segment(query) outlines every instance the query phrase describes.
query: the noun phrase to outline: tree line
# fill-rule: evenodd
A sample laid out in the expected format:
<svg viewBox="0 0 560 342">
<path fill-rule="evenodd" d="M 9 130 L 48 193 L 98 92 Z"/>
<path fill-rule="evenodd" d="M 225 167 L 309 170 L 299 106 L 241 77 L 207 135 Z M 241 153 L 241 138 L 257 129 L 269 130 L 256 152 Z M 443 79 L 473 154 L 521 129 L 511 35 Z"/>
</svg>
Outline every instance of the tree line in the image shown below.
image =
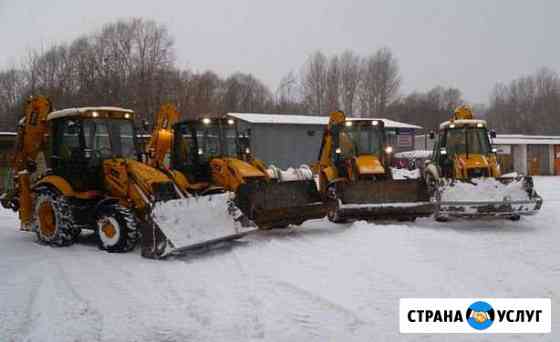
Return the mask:
<svg viewBox="0 0 560 342">
<path fill-rule="evenodd" d="M 52 97 L 57 108 L 88 105 L 112 105 L 130 107 L 138 113 L 138 119 L 151 119 L 162 103 L 173 102 L 184 117 L 211 112 L 250 112 L 296 114 L 309 113 L 325 115 L 332 111 L 340 109 L 353 116 L 384 117 L 433 128 L 450 117 L 453 109 L 464 102 L 460 89 L 437 86 L 430 90 L 403 95 L 400 88 L 402 80 L 398 61 L 389 48 L 382 48 L 366 56 L 361 56 L 350 50 L 330 55 L 317 51 L 307 58 L 298 70 L 289 72 L 283 77 L 276 89 L 271 89 L 251 73 L 239 72 L 225 77 L 211 70 L 199 72 L 191 69 L 178 67 L 175 59 L 173 38 L 165 26 L 150 20 L 134 18 L 109 23 L 96 32 L 82 36 L 66 44 L 58 44 L 29 52 L 21 61 L 21 66 L 0 71 L 0 130 L 13 130 L 22 110 L 23 99 L 35 94 L 42 94 Z M 558 75 L 553 70 L 543 69 L 534 75 L 520 78 L 507 85 L 497 84 L 492 94 L 490 106 L 480 109 L 497 128 L 503 131 L 539 133 L 560 133 L 554 110 L 560 100 Z"/>
</svg>

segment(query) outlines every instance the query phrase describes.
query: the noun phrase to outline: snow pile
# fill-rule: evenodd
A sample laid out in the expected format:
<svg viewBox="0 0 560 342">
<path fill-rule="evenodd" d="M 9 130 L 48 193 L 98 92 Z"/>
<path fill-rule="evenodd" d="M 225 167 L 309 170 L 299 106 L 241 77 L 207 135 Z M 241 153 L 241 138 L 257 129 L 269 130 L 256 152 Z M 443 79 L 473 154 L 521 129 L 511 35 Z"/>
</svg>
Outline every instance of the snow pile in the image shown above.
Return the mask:
<svg viewBox="0 0 560 342">
<path fill-rule="evenodd" d="M 282 182 L 287 181 L 309 180 L 313 179 L 313 173 L 308 165 L 303 164 L 298 168 L 288 168 L 287 170 L 283 170 L 272 165 L 267 170 L 267 172 L 271 178 L 277 179 Z"/>
<path fill-rule="evenodd" d="M 521 176 L 516 172 L 512 172 L 510 173 L 502 174 L 501 177 L 504 178 L 515 178 Z"/>
<path fill-rule="evenodd" d="M 242 233 L 253 230 L 253 227 L 242 227 L 240 223 L 234 220 L 241 216 L 240 212 L 232 203 L 233 194 L 231 193 L 195 197 L 169 201 L 155 204 L 152 214 L 154 220 L 166 236 L 173 244 L 177 248 L 183 247 Z"/>
<path fill-rule="evenodd" d="M 392 178 L 395 180 L 416 179 L 420 178 L 421 174 L 419 169 L 415 169 L 411 170 L 399 168 L 393 168 L 392 166 L 391 170 L 392 174 Z"/>
<path fill-rule="evenodd" d="M 560 341 L 560 319 L 553 315 L 551 334 L 537 335 L 404 335 L 399 333 L 399 298 L 445 297 L 551 298 L 554 310 L 560 306 L 560 228 L 560 177 L 535 177 L 535 187 L 547 203 L 538 215 L 523 218 L 517 222 L 506 220 L 454 220 L 442 224 L 428 218 L 404 223 L 392 221 L 373 224 L 365 221 L 337 225 L 324 220 L 307 221 L 297 229 L 260 231 L 237 242 L 209 250 L 193 252 L 184 257 L 161 260 L 141 259 L 139 248 L 127 254 L 106 253 L 97 249 L 93 236 L 82 235 L 79 242 L 70 247 L 52 248 L 35 243 L 34 234 L 18 231 L 19 221 L 16 213 L 0 208 L 0 341 L 57 342 L 94 341 L 232 341 L 424 341 Z"/>
<path fill-rule="evenodd" d="M 408 151 L 395 153 L 394 157 L 396 158 L 407 159 L 418 159 L 416 158 L 426 159 L 431 158 L 432 154 L 432 151 L 428 150 L 411 150 L 413 151 Z"/>
<path fill-rule="evenodd" d="M 472 183 L 458 181 L 446 185 L 441 195 L 441 201 L 446 202 L 500 202 L 505 200 L 512 201 L 524 201 L 529 199 L 526 191 L 523 186 L 523 181 L 514 181 L 508 184 L 502 183 L 492 178 L 484 179 L 471 179 Z"/>
</svg>

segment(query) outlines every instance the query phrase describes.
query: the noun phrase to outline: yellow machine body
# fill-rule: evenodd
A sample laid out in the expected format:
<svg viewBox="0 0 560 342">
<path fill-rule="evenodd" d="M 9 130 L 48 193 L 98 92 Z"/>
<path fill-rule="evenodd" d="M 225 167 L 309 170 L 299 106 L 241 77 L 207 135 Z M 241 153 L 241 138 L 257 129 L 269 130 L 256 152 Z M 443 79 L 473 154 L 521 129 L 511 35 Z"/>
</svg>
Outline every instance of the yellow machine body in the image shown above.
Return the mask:
<svg viewBox="0 0 560 342">
<path fill-rule="evenodd" d="M 460 106 L 454 112 L 450 120 L 445 122 L 440 125 L 431 161 L 428 162 L 424 170 L 424 177 L 429 189 L 429 193 L 436 203 L 435 217 L 439 220 L 446 220 L 450 217 L 507 217 L 517 221 L 521 215 L 529 215 L 534 214 L 542 207 L 542 198 L 534 191 L 532 178 L 520 176 L 516 177 L 502 177 L 500 168 L 495 151 L 492 147 L 489 136 L 495 136 L 494 132 L 488 130 L 486 121 L 475 119 L 470 106 Z M 486 187 L 494 189 L 493 193 L 481 195 L 479 200 L 463 200 L 454 195 L 458 183 L 464 191 L 476 193 L 476 186 L 482 182 L 488 182 L 492 185 Z M 517 193 L 515 201 L 510 200 L 512 189 L 522 189 Z"/>
<path fill-rule="evenodd" d="M 12 191 L 2 198 L 2 205 L 18 211 L 24 230 L 35 230 L 42 241 L 62 246 L 71 244 L 81 229 L 101 229 L 108 235 L 100 239 L 103 248 L 112 251 L 127 251 L 134 247 L 139 236 L 136 230 L 136 221 L 142 228 L 142 256 L 159 257 L 186 247 L 175 243 L 179 240 L 187 244 L 200 245 L 208 240 L 223 239 L 224 229 L 220 230 L 220 236 L 215 237 L 208 233 L 198 238 L 188 231 L 187 238 L 179 236 L 185 232 L 179 225 L 168 225 L 165 232 L 156 219 L 158 208 L 170 203 L 172 209 L 180 205 L 183 197 L 170 176 L 161 170 L 136 160 L 137 153 L 129 148 L 134 149 L 133 111 L 115 107 L 90 107 L 72 108 L 54 112 L 49 100 L 44 97 L 35 97 L 28 101 L 25 108 L 25 117 L 20 123 L 13 166 L 15 183 Z M 133 229 L 116 235 L 117 228 L 103 217 L 112 213 L 118 217 L 112 221 Z M 164 132 L 152 146 L 169 146 L 170 141 Z M 64 137 L 77 137 L 66 145 L 56 140 L 62 133 Z M 125 235 L 132 240 L 109 241 L 112 237 Z M 240 232 L 232 228 L 230 236 L 238 236 Z M 168 127 L 169 123 L 159 122 L 160 128 Z M 156 149 L 154 155 L 161 155 L 161 150 Z M 160 165 L 163 158 L 159 157 L 156 165 Z M 116 203 L 118 207 L 107 208 Z M 60 155 L 68 150 L 67 156 Z M 186 217 L 179 222 L 187 222 Z M 104 220 L 101 224 L 95 220 Z"/>
<path fill-rule="evenodd" d="M 340 222 L 357 219 L 396 218 L 407 218 L 412 219 L 419 216 L 427 216 L 431 214 L 432 208 L 428 201 L 427 194 L 422 180 L 393 180 L 389 165 L 392 149 L 386 145 L 385 136 L 384 121 L 375 119 L 348 119 L 343 112 L 338 111 L 331 113 L 328 126 L 324 132 L 318 163 L 316 169 L 319 175 L 319 189 L 326 201 L 331 203 L 328 215 L 332 222 Z M 370 143 L 366 146 L 359 143 L 360 137 L 365 138 Z"/>
</svg>

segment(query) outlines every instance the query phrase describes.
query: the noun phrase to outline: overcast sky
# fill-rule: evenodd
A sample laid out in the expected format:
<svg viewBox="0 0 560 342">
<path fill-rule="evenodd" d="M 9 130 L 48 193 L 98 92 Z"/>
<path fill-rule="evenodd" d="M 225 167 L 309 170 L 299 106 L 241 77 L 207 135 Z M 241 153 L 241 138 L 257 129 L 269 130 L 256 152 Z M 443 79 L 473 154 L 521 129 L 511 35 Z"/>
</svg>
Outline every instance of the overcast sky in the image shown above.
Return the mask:
<svg viewBox="0 0 560 342">
<path fill-rule="evenodd" d="M 68 41 L 82 34 L 98 30 L 103 24 L 116 19 L 131 17 L 151 18 L 166 25 L 174 38 L 178 65 L 200 70 L 211 69 L 225 75 L 238 71 L 251 72 L 274 89 L 283 75 L 292 70 L 297 71 L 310 53 L 319 49 L 327 54 L 340 52 L 348 48 L 364 56 L 383 46 L 389 47 L 399 60 L 403 82 L 402 92 L 428 89 L 438 84 L 461 88 L 467 101 L 486 102 L 495 81 L 507 82 L 521 75 L 531 73 L 541 66 L 548 66 L 560 72 L 560 1 L 424 0 L 357 1 L 345 0 L 283 0 L 165 1 L 100 0 L 90 1 L 66 0 L 32 1 L 24 0 L 0 0 L 0 68 L 17 65 L 28 49 Z"/>
</svg>

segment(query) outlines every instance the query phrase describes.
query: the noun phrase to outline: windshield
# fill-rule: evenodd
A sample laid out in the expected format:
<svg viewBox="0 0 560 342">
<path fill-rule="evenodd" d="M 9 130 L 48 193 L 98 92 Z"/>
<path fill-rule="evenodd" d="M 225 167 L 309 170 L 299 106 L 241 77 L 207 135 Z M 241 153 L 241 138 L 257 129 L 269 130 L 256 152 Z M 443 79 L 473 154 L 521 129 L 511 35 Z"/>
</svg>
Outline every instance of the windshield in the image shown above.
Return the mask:
<svg viewBox="0 0 560 342">
<path fill-rule="evenodd" d="M 205 124 L 196 122 L 189 122 L 178 125 L 176 129 L 176 135 L 177 139 L 175 145 L 175 157 L 179 163 L 184 163 L 191 164 L 194 160 L 195 156 L 199 163 L 208 163 L 212 158 L 225 156 L 237 158 L 238 152 L 237 144 L 238 140 L 235 126 L 219 120 L 216 120 L 210 124 Z M 197 139 L 192 139 L 194 135 Z"/>
<path fill-rule="evenodd" d="M 112 157 L 135 158 L 136 153 L 135 149 L 133 124 L 130 120 L 118 119 L 87 119 L 83 121 L 83 129 L 86 148 L 91 149 L 95 156 L 103 159 Z"/>
<path fill-rule="evenodd" d="M 338 146 L 340 147 L 342 156 L 346 158 L 361 155 L 380 155 L 382 151 L 383 137 L 383 132 L 380 128 L 373 126 L 368 122 L 368 124 L 353 124 L 350 126 L 342 125 L 339 134 L 339 141 Z"/>
<path fill-rule="evenodd" d="M 463 127 L 461 128 L 455 128 L 447 130 L 446 146 L 448 156 L 449 155 L 464 154 L 477 154 L 486 155 L 490 153 L 491 149 L 488 137 L 487 130 L 484 128 Z"/>
</svg>

